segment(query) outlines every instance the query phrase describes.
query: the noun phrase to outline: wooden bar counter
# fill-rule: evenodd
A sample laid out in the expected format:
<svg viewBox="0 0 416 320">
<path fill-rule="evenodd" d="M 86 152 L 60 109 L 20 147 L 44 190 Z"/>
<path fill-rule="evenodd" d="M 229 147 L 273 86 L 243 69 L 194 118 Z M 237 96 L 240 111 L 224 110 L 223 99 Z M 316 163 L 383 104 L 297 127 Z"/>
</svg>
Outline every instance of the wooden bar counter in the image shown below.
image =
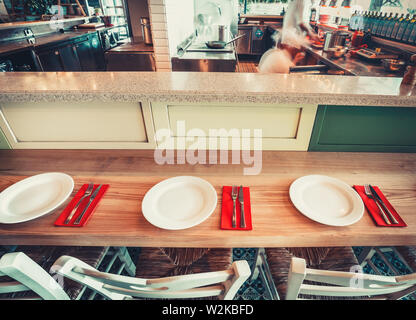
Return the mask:
<svg viewBox="0 0 416 320">
<path fill-rule="evenodd" d="M 416 154 L 308 152 L 281 152 L 273 151 L 263 152 L 262 172 L 257 176 L 243 176 L 244 164 L 214 165 L 159 165 L 155 163 L 152 150 L 0 150 L 0 191 L 25 177 L 45 172 L 64 172 L 75 178 L 74 194 L 84 182 L 109 183 L 110 187 L 86 226 L 80 228 L 66 227 L 56 227 L 52 225 L 71 198 L 57 210 L 50 214 L 34 220 L 17 224 L 0 224 L 0 244 L 5 245 L 23 244 L 30 245 L 133 246 L 206 247 L 277 247 L 300 246 L 345 246 L 416 245 Z M 360 221 L 348 227 L 333 227 L 314 222 L 300 213 L 291 203 L 288 192 L 290 184 L 297 178 L 310 174 L 323 174 L 343 180 L 350 185 L 370 183 L 380 188 L 408 225 L 404 228 L 376 227 L 366 210 Z M 141 202 L 146 192 L 155 184 L 166 178 L 180 175 L 190 175 L 202 177 L 214 185 L 218 194 L 218 205 L 212 215 L 201 224 L 185 230 L 173 231 L 160 229 L 150 224 L 142 215 Z M 253 231 L 220 231 L 221 186 L 233 184 L 249 186 L 251 193 Z"/>
</svg>

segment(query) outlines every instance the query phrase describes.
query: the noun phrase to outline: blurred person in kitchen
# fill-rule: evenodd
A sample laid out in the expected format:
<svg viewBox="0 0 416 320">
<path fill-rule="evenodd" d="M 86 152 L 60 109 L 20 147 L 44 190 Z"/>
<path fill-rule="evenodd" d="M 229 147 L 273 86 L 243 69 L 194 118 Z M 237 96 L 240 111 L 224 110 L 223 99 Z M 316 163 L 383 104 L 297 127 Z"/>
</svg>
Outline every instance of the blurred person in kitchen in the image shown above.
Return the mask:
<svg viewBox="0 0 416 320">
<path fill-rule="evenodd" d="M 271 49 L 264 53 L 260 60 L 258 67 L 259 72 L 264 73 L 289 73 L 290 68 L 298 64 L 304 59 L 305 55 L 303 47 L 309 45 L 310 41 L 318 41 L 319 39 L 318 35 L 314 32 L 309 23 L 311 11 L 311 9 L 315 4 L 315 0 L 291 0 L 284 18 L 281 32 L 274 36 L 276 47 Z"/>
</svg>

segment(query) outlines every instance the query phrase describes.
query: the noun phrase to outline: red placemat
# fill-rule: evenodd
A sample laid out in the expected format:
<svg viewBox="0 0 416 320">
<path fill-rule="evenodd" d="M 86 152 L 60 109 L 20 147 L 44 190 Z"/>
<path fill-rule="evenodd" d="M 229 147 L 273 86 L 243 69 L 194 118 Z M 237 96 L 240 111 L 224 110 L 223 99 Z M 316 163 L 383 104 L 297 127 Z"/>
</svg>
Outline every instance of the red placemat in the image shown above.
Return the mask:
<svg viewBox="0 0 416 320">
<path fill-rule="evenodd" d="M 252 230 L 251 207 L 250 196 L 250 192 L 249 187 L 243 187 L 244 201 L 244 208 L 246 227 L 241 229 L 240 225 L 240 214 L 241 210 L 240 203 L 237 196 L 236 203 L 236 228 L 232 228 L 233 205 L 233 201 L 231 195 L 232 190 L 232 186 L 223 186 L 222 199 L 221 224 L 221 229 L 226 230 Z M 240 187 L 238 187 L 239 192 Z"/>
<path fill-rule="evenodd" d="M 89 184 L 84 184 L 77 193 L 71 201 L 65 208 L 54 223 L 55 226 L 72 227 L 81 227 L 85 225 L 91 216 L 99 202 L 109 187 L 109 184 L 103 184 L 100 190 L 97 195 L 91 203 L 89 207 L 83 216 L 79 224 L 73 224 L 79 215 L 83 210 L 89 201 L 89 197 L 85 198 L 78 207 L 74 215 L 71 220 L 68 224 L 64 224 L 67 217 L 78 202 L 84 194 Z M 98 188 L 99 184 L 95 184 L 92 193 Z"/>
<path fill-rule="evenodd" d="M 365 193 L 364 186 L 353 185 L 353 187 L 361 197 L 370 215 L 377 226 L 390 227 L 406 227 L 407 225 L 397 212 L 377 186 L 373 186 L 373 188 L 399 223 L 397 224 L 387 224 L 384 220 L 380 213 L 380 211 L 374 200 L 367 197 Z"/>
</svg>

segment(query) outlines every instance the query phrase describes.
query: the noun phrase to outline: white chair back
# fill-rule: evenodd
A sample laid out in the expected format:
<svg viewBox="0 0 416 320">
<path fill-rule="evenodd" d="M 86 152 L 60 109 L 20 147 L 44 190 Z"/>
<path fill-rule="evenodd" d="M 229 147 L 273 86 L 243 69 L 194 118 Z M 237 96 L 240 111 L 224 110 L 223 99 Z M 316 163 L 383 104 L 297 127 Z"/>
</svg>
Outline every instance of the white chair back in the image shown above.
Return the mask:
<svg viewBox="0 0 416 320">
<path fill-rule="evenodd" d="M 116 300 L 133 298 L 132 297 L 165 299 L 184 298 L 197 298 L 214 296 L 218 296 L 220 299 L 231 300 L 241 286 L 251 274 L 251 271 L 247 261 L 243 260 L 234 262 L 228 270 L 175 276 L 151 279 L 137 278 L 102 272 L 95 269 L 78 259 L 67 256 L 61 256 L 52 267 L 55 272 L 65 277 L 83 284 L 98 292 L 107 298 Z"/>
<path fill-rule="evenodd" d="M 288 286 L 286 296 L 286 300 L 293 300 L 300 299 L 299 295 L 321 296 L 334 297 L 344 297 L 348 298 L 357 297 L 381 299 L 398 299 L 416 290 L 416 273 L 399 276 L 384 276 L 367 274 L 356 272 L 346 272 L 312 269 L 306 268 L 306 263 L 304 259 L 292 257 L 288 278 Z M 304 280 L 308 280 L 313 281 L 313 284 L 304 283 Z"/>
<path fill-rule="evenodd" d="M 46 271 L 30 258 L 22 252 L 6 253 L 0 259 L 0 277 L 7 276 L 14 280 L 10 281 L 0 282 L 0 294 L 9 294 L 27 291 L 33 291 L 27 295 L 32 299 L 59 300 L 69 300 L 68 296 L 58 283 Z"/>
</svg>

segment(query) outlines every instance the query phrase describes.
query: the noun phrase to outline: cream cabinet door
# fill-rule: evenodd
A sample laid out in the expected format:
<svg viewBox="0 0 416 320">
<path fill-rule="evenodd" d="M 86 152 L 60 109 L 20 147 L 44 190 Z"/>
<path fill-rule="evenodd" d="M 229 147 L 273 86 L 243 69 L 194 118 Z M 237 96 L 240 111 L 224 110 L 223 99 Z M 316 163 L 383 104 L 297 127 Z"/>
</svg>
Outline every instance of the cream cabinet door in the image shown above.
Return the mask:
<svg viewBox="0 0 416 320">
<path fill-rule="evenodd" d="M 92 149 L 99 148 L 103 149 L 140 148 L 150 149 L 155 147 L 153 136 L 153 125 L 149 104 L 125 102 L 103 102 L 94 101 L 90 102 L 64 102 L 6 103 L 0 105 L 0 125 L 12 148 L 61 148 Z M 149 129 L 152 134 L 147 134 Z"/>
<path fill-rule="evenodd" d="M 306 105 L 284 104 L 270 105 L 248 104 L 244 105 L 230 104 L 182 104 L 152 103 L 152 111 L 155 125 L 157 145 L 161 148 L 170 145 L 176 149 L 205 144 L 207 149 L 226 149 L 253 150 L 257 149 L 268 150 L 307 150 L 315 118 L 317 105 Z M 218 141 L 224 139 L 228 140 L 225 144 Z M 259 147 L 259 138 L 262 142 Z M 217 143 L 213 142 L 218 139 Z"/>
<path fill-rule="evenodd" d="M 10 149 L 10 147 L 6 138 L 1 129 L 0 127 L 0 149 Z"/>
</svg>

